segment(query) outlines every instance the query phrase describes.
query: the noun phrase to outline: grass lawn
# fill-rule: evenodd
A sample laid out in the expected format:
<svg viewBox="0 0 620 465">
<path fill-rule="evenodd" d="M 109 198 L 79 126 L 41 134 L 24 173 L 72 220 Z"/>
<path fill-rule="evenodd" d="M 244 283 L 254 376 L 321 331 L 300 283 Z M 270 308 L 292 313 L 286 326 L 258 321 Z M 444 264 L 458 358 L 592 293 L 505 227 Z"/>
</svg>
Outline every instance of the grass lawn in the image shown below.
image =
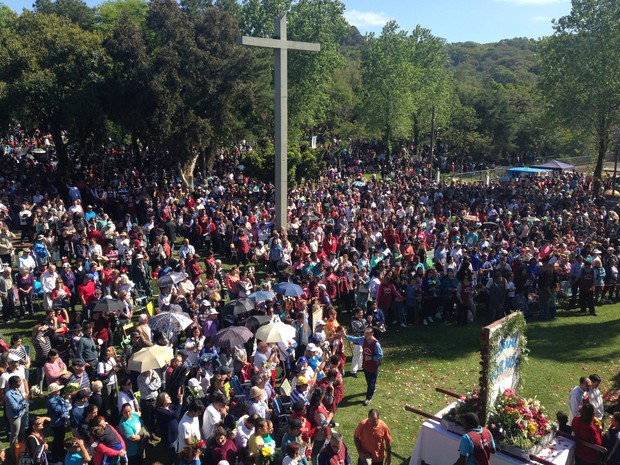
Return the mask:
<svg viewBox="0 0 620 465">
<path fill-rule="evenodd" d="M 408 404 L 434 414 L 453 400 L 435 391 L 436 386 L 463 394 L 476 387 L 479 374 L 480 326 L 476 324 L 463 328 L 441 323 L 434 325 L 403 329 L 390 326 L 382 342 L 385 356 L 378 382 L 378 388 L 371 406 L 380 410 L 383 419 L 393 431 L 393 464 L 408 463 L 416 436 L 423 421 L 422 417 L 405 411 L 404 406 Z M 577 384 L 580 376 L 598 373 L 603 379 L 601 389 L 604 394 L 611 387 L 620 370 L 620 305 L 608 305 L 597 309 L 599 317 L 581 316 L 572 311 L 560 311 L 557 319 L 549 322 L 531 322 L 528 326 L 527 336 L 530 353 L 529 360 L 522 368 L 522 395 L 539 398 L 552 418 L 558 410 L 567 411 L 567 401 L 570 390 Z M 365 379 L 361 373 L 359 378 L 345 377 L 345 398 L 334 419 L 341 425 L 336 429 L 344 435 L 354 461 L 356 456 L 353 440 L 353 432 L 357 423 L 366 416 L 369 408 L 362 405 L 365 393 Z M 16 331 L 28 337 L 35 320 L 29 320 L 3 327 L 1 331 L 6 340 Z M 33 400 L 31 409 L 32 413 L 44 413 L 45 397 Z M 146 463 L 154 463 L 154 459 L 147 459 Z M 349 322 L 347 314 L 342 323 Z"/>
</svg>

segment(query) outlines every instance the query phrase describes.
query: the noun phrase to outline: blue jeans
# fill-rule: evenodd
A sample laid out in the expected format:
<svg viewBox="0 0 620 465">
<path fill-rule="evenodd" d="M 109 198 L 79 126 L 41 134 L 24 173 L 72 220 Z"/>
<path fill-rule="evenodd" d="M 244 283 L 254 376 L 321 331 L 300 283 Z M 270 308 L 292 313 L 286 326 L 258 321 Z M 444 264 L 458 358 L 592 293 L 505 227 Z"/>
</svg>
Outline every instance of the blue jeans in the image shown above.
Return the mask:
<svg viewBox="0 0 620 465">
<path fill-rule="evenodd" d="M 364 369 L 364 373 L 366 380 L 367 385 L 366 398 L 367 400 L 371 400 L 374 394 L 376 387 L 376 383 L 378 376 L 379 372 L 378 369 L 374 372 L 370 372 Z"/>
</svg>

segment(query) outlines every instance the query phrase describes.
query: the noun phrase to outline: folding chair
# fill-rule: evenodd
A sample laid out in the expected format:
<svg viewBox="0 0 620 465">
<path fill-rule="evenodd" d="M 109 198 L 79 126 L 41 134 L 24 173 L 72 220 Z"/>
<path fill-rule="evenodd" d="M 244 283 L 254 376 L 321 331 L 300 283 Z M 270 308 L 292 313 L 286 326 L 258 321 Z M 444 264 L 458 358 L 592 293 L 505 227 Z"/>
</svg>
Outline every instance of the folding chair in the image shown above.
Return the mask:
<svg viewBox="0 0 620 465">
<path fill-rule="evenodd" d="M 230 380 L 230 385 L 234 393 L 234 398 L 239 401 L 244 402 L 249 402 L 249 390 L 244 389 L 244 388 L 238 377 L 235 374 Z"/>
<path fill-rule="evenodd" d="M 290 415 L 290 411 L 287 411 L 280 398 L 276 396 L 272 402 L 273 409 L 277 419 L 279 425 L 284 425 L 288 422 Z"/>
<path fill-rule="evenodd" d="M 130 333 L 133 328 L 134 328 L 134 324 L 131 322 L 128 323 L 122 326 L 122 330 L 124 339 L 126 339 L 128 336 L 128 332 Z"/>
<path fill-rule="evenodd" d="M 280 386 L 282 393 L 283 394 L 289 397 L 290 397 L 292 391 L 292 387 L 288 379 L 285 378 L 282 382 Z"/>
</svg>

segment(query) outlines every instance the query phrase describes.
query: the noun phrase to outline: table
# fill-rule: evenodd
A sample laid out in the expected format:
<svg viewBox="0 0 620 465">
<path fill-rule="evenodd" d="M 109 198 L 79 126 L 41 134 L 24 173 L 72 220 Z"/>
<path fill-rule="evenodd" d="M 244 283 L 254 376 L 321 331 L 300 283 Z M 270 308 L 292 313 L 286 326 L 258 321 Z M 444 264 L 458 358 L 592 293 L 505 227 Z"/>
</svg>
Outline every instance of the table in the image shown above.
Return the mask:
<svg viewBox="0 0 620 465">
<path fill-rule="evenodd" d="M 419 465 L 423 462 L 429 465 L 453 465 L 459 457 L 458 450 L 461 436 L 443 429 L 438 422 L 430 419 L 424 422 L 417 437 L 409 465 Z M 574 442 L 561 437 L 557 437 L 545 448 L 537 456 L 558 465 L 572 465 L 574 461 Z M 491 456 L 491 465 L 522 465 L 526 463 L 536 465 L 534 461 L 524 462 L 498 452 Z M 452 404 L 434 416 L 440 418 L 452 408 L 454 404 Z"/>
</svg>

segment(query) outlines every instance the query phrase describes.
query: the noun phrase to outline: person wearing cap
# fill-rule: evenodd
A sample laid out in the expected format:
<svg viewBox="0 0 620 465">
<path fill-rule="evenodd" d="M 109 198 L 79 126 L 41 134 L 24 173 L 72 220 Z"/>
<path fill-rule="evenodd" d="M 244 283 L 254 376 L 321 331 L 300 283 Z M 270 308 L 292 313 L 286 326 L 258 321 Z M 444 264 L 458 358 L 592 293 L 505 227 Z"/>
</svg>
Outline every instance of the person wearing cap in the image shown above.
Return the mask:
<svg viewBox="0 0 620 465">
<path fill-rule="evenodd" d="M 479 464 L 489 464 L 491 454 L 496 452 L 493 436 L 487 428 L 481 426 L 478 417 L 475 413 L 469 412 L 462 415 L 461 421 L 467 432 L 461 436 L 459 448 L 459 457 L 454 465 Z"/>
<path fill-rule="evenodd" d="M 391 446 L 392 436 L 389 427 L 380 419 L 380 415 L 378 409 L 371 409 L 368 414 L 367 418 L 361 421 L 357 426 L 354 435 L 355 444 L 358 454 L 360 464 L 366 464 L 369 462 L 373 465 L 391 465 Z"/>
<path fill-rule="evenodd" d="M 257 386 L 253 386 L 250 390 L 249 395 L 250 400 L 250 404 L 248 412 L 250 415 L 256 413 L 262 418 L 267 419 L 272 415 L 272 409 L 268 408 L 266 398 L 266 394 L 264 390 Z"/>
<path fill-rule="evenodd" d="M 73 374 L 69 378 L 68 383 L 73 383 L 78 384 L 80 390 L 84 392 L 89 396 L 91 392 L 91 380 L 86 370 L 86 362 L 81 358 L 75 358 L 72 360 L 72 364 Z"/>
<path fill-rule="evenodd" d="M 20 270 L 23 267 L 27 269 L 30 274 L 37 268 L 37 264 L 34 258 L 30 248 L 26 247 L 22 251 L 21 255 L 19 255 L 17 265 Z"/>
<path fill-rule="evenodd" d="M 0 390 L 6 391 L 9 378 L 13 376 L 19 376 L 22 382 L 20 385 L 19 389 L 22 395 L 25 399 L 30 397 L 30 393 L 29 386 L 23 366 L 20 365 L 20 357 L 16 354 L 9 352 L 7 359 L 8 366 L 5 372 L 0 375 Z"/>
<path fill-rule="evenodd" d="M 63 443 L 66 431 L 66 424 L 70 414 L 71 406 L 67 400 L 60 395 L 64 386 L 52 381 L 48 386 L 47 414 L 50 418 L 50 426 L 53 432 L 54 439 L 50 448 L 51 459 L 51 463 L 63 461 L 64 455 Z"/>
<path fill-rule="evenodd" d="M 306 348 L 306 350 L 304 355 L 307 360 L 309 367 L 315 372 L 319 371 L 322 363 L 322 351 L 317 345 L 313 343 L 309 343 Z"/>
<path fill-rule="evenodd" d="M 214 337 L 217 333 L 218 329 L 218 318 L 219 312 L 214 308 L 209 306 L 206 312 L 207 317 L 203 325 L 203 334 L 206 338 L 210 338 Z"/>
<path fill-rule="evenodd" d="M 376 389 L 376 382 L 378 377 L 380 364 L 383 357 L 383 352 L 380 343 L 374 336 L 374 330 L 371 328 L 367 328 L 364 333 L 364 337 L 356 337 L 345 334 L 345 338 L 357 345 L 361 345 L 363 350 L 362 363 L 362 368 L 365 375 L 367 386 L 366 397 L 364 401 L 364 405 L 369 405 Z"/>
<path fill-rule="evenodd" d="M 303 401 L 305 405 L 309 405 L 309 400 L 307 396 L 309 389 L 309 380 L 305 376 L 301 375 L 296 378 L 296 383 L 295 388 L 290 392 L 291 402 Z"/>
</svg>

